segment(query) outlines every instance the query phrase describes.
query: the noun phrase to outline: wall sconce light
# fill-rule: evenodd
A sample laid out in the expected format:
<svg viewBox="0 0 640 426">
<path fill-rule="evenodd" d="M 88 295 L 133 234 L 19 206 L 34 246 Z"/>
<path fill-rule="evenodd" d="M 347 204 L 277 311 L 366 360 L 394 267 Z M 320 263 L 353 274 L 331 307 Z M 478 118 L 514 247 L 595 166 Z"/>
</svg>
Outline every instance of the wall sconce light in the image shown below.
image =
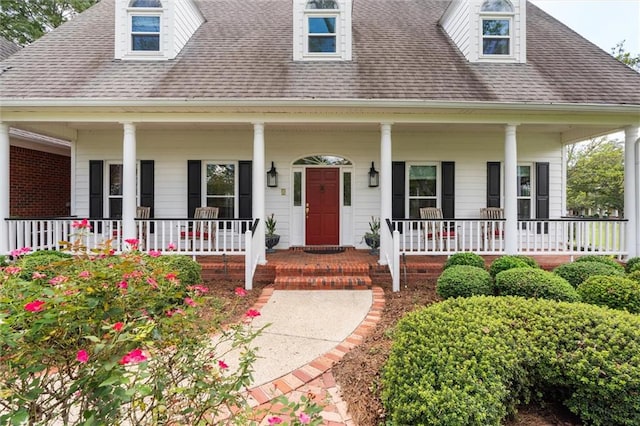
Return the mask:
<svg viewBox="0 0 640 426">
<path fill-rule="evenodd" d="M 277 187 L 278 185 L 278 174 L 273 161 L 272 161 L 270 170 L 267 173 L 267 186 L 270 187 Z"/>
<path fill-rule="evenodd" d="M 372 162 L 371 167 L 369 171 L 369 187 L 378 187 L 379 185 L 379 173 L 376 169 L 375 171 L 374 162 Z"/>
</svg>

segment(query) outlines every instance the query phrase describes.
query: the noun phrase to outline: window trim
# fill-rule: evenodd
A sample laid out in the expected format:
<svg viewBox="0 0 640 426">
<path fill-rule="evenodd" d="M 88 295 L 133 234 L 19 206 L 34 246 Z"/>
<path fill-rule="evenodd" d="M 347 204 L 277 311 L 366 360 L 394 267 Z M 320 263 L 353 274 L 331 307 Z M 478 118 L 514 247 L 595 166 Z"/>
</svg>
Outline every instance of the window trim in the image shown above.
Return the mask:
<svg viewBox="0 0 640 426">
<path fill-rule="evenodd" d="M 103 215 L 107 218 L 111 218 L 110 205 L 110 199 L 118 199 L 123 200 L 125 182 L 124 181 L 124 174 L 122 177 L 122 195 L 111 195 L 110 187 L 111 179 L 111 165 L 118 165 L 122 167 L 122 174 L 124 171 L 123 161 L 119 160 L 106 160 L 104 161 L 103 197 Z M 136 205 L 140 205 L 140 160 L 136 160 Z"/>
<path fill-rule="evenodd" d="M 219 198 L 233 198 L 233 217 L 228 219 L 236 219 L 239 215 L 239 162 L 236 160 L 202 160 L 202 181 L 201 202 L 201 206 L 208 206 L 207 202 L 210 197 L 207 186 L 207 165 L 234 165 L 234 192 L 233 197 L 221 196 L 215 196 Z M 224 218 L 221 213 L 219 218 Z"/>
<path fill-rule="evenodd" d="M 441 162 L 429 161 L 427 162 L 406 162 L 405 185 L 405 212 L 406 218 L 415 219 L 419 219 L 419 217 L 411 218 L 411 200 L 418 199 L 416 200 L 427 199 L 436 199 L 435 207 L 440 208 L 441 206 L 441 196 L 442 198 L 441 189 L 442 182 L 441 169 Z M 415 166 L 435 166 L 436 190 L 436 195 L 428 197 L 424 196 L 412 196 L 410 190 L 410 185 L 411 167 Z"/>
<path fill-rule="evenodd" d="M 529 212 L 530 214 L 528 218 L 521 218 L 519 212 L 517 212 L 518 219 L 531 219 L 536 217 L 535 206 L 535 196 L 534 198 L 535 190 L 535 178 L 534 174 L 535 168 L 535 164 L 529 162 L 517 163 L 518 170 L 516 172 L 516 179 L 518 180 L 519 176 L 518 172 L 520 167 L 529 167 L 529 196 L 520 196 L 520 183 L 517 181 L 516 183 L 518 192 L 516 199 L 517 206 L 519 206 L 520 200 L 529 200 Z"/>
<path fill-rule="evenodd" d="M 149 57 L 153 57 L 164 56 L 163 47 L 163 33 L 162 29 L 163 25 L 163 13 L 158 11 L 156 8 L 148 9 L 150 8 L 133 8 L 127 13 L 128 23 L 128 45 L 127 50 L 129 55 Z M 133 32 L 133 17 L 159 17 L 159 30 L 157 33 L 143 32 Z M 133 50 L 133 38 L 134 34 L 139 35 L 157 35 L 158 37 L 159 48 L 157 51 L 153 50 Z"/>
</svg>

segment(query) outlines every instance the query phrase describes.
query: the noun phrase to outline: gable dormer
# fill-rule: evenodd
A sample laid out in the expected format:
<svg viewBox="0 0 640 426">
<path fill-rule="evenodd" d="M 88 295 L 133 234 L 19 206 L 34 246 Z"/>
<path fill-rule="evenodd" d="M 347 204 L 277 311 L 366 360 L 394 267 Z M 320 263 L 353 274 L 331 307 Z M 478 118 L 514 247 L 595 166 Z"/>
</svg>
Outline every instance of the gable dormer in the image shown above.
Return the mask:
<svg viewBox="0 0 640 426">
<path fill-rule="evenodd" d="M 476 62 L 526 63 L 526 0 L 454 0 L 450 5 L 440 20 L 441 25 L 469 61 Z"/>
<path fill-rule="evenodd" d="M 293 0 L 293 57 L 294 61 L 319 60 L 341 60 L 345 61 L 352 60 L 352 0 Z"/>
<path fill-rule="evenodd" d="M 191 0 L 116 0 L 115 5 L 115 58 L 126 60 L 167 60 L 175 58 L 190 38 L 204 21 L 202 14 Z"/>
</svg>

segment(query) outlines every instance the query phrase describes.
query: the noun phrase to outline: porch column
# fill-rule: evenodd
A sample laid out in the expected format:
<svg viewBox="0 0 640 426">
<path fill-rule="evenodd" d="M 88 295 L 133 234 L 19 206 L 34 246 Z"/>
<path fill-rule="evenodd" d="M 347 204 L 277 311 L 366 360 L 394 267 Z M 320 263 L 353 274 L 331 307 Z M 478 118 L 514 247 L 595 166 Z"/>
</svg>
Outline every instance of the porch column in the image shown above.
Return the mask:
<svg viewBox="0 0 640 426">
<path fill-rule="evenodd" d="M 517 202 L 517 150 L 516 129 L 517 125 L 513 124 L 509 124 L 505 126 L 505 140 L 504 153 L 505 157 L 504 164 L 505 169 L 504 176 L 504 187 L 505 195 L 504 200 L 505 228 L 505 250 L 506 254 L 514 255 L 517 254 L 517 239 L 518 225 Z"/>
<path fill-rule="evenodd" d="M 9 125 L 5 123 L 0 122 L 0 255 L 8 254 L 9 250 L 8 235 L 8 223 L 4 220 L 9 217 L 10 213 L 10 152 Z"/>
<path fill-rule="evenodd" d="M 627 243 L 628 257 L 636 257 L 640 252 L 640 248 L 638 245 L 640 241 L 637 234 L 638 226 L 638 191 L 637 164 L 638 154 L 637 150 L 640 134 L 640 128 L 636 126 L 630 126 L 625 129 L 625 149 L 624 172 L 624 217 L 627 221 Z"/>
<path fill-rule="evenodd" d="M 252 170 L 253 178 L 252 210 L 254 219 L 259 219 L 259 223 L 256 230 L 255 239 L 258 242 L 257 247 L 253 248 L 253 252 L 258 254 L 260 264 L 266 264 L 265 243 L 265 196 L 265 154 L 264 131 L 264 123 L 260 122 L 253 123 L 254 130 Z"/>
<path fill-rule="evenodd" d="M 126 122 L 123 125 L 124 130 L 123 149 L 123 173 L 122 206 L 123 240 L 137 238 L 136 229 L 135 218 L 137 201 L 136 203 L 136 132 L 134 123 Z"/>
<path fill-rule="evenodd" d="M 380 234 L 380 255 L 379 264 L 383 265 L 387 264 L 387 259 L 385 253 L 390 253 L 392 250 L 392 241 L 387 230 L 386 219 L 391 219 L 392 213 L 392 152 L 391 123 L 381 123 L 380 127 L 381 133 L 380 178 L 380 223 L 381 227 Z"/>
</svg>

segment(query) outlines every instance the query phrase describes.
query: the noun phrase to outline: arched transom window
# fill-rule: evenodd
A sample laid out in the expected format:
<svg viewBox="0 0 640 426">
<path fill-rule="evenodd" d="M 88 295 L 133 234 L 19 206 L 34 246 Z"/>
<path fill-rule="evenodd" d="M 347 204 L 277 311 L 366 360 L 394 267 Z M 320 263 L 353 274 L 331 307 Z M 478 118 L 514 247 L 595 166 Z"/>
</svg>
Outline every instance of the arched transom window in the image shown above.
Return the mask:
<svg viewBox="0 0 640 426">
<path fill-rule="evenodd" d="M 482 55 L 487 56 L 508 56 L 512 55 L 513 20 L 514 9 L 511 3 L 506 0 L 485 0 L 481 7 L 481 17 L 482 51 Z"/>
<path fill-rule="evenodd" d="M 128 7 L 147 8 L 161 8 L 162 4 L 160 0 L 131 0 Z"/>
</svg>

